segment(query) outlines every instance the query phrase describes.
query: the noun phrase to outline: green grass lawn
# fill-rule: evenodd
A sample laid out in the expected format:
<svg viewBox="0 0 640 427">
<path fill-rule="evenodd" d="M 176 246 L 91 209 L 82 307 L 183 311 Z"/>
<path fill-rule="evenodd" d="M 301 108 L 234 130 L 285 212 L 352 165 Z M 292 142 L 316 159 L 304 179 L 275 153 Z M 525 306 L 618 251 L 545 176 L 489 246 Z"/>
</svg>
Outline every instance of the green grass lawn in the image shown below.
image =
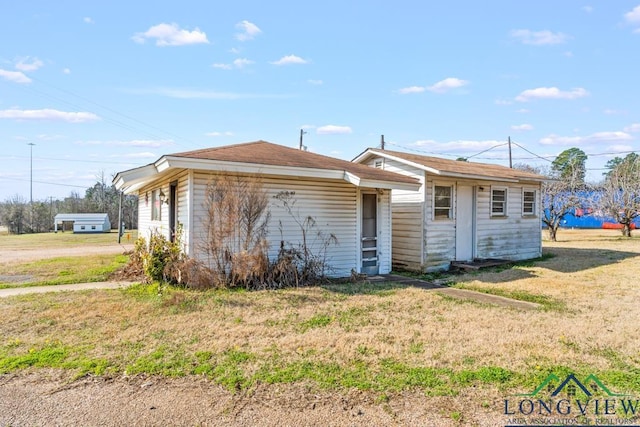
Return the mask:
<svg viewBox="0 0 640 427">
<path fill-rule="evenodd" d="M 19 250 L 47 248 L 55 248 L 75 246 L 81 246 L 87 244 L 105 246 L 117 244 L 118 237 L 117 231 L 113 230 L 109 233 L 101 233 L 75 234 L 71 232 L 25 234 L 17 235 L 13 234 L 5 235 L 0 235 L 0 250 Z M 126 231 L 122 239 L 122 243 L 133 243 L 137 237 L 137 230 Z"/>
<path fill-rule="evenodd" d="M 60 257 L 22 263 L 0 264 L 0 289 L 16 287 L 43 286 L 104 281 L 114 272 L 125 265 L 128 261 L 128 255 L 94 255 L 79 257 Z"/>
</svg>

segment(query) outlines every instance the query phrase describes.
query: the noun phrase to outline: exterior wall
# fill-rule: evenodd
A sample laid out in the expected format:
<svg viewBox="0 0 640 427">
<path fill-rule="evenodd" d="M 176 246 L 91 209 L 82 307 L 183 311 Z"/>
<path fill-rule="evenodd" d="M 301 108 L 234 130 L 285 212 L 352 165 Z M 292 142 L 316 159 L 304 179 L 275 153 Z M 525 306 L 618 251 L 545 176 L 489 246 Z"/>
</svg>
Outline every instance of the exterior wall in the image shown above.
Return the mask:
<svg viewBox="0 0 640 427">
<path fill-rule="evenodd" d="M 488 185 L 483 183 L 484 190 L 477 190 L 477 257 L 484 258 L 502 258 L 512 260 L 520 260 L 534 258 L 541 256 L 541 220 L 540 216 L 541 196 L 541 189 L 540 184 L 508 184 L 508 202 L 506 218 L 490 216 L 490 209 L 491 185 L 504 186 L 504 183 L 494 182 Z M 536 204 L 537 214 L 524 216 L 522 212 L 522 193 L 524 189 L 536 189 Z"/>
<path fill-rule="evenodd" d="M 456 221 L 455 219 L 458 215 L 456 203 L 456 180 L 444 179 L 425 174 L 427 183 L 425 187 L 424 220 L 425 226 L 423 232 L 424 245 L 423 262 L 423 270 L 427 271 L 447 269 L 451 261 L 455 260 L 456 254 Z M 434 185 L 453 186 L 452 197 L 453 218 L 435 220 L 433 210 L 433 197 Z"/>
<path fill-rule="evenodd" d="M 182 171 L 164 177 L 153 184 L 143 188 L 138 193 L 138 235 L 148 240 L 153 232 L 159 233 L 170 239 L 169 218 L 169 205 L 166 203 L 161 204 L 161 213 L 159 221 L 152 220 L 152 192 L 160 188 L 168 199 L 170 192 L 170 184 L 176 180 L 178 184 L 176 201 L 177 205 L 176 225 L 181 224 L 183 227 L 183 235 L 182 237 L 186 252 L 188 252 L 190 237 L 190 224 L 188 212 L 189 188 L 189 175 L 187 171 Z"/>
<path fill-rule="evenodd" d="M 392 268 L 414 270 L 421 270 L 423 262 L 422 256 L 423 246 L 423 231 L 424 185 L 418 191 L 392 190 Z M 373 157 L 365 164 L 374 167 L 377 162 L 382 161 L 382 169 L 418 179 L 424 184 L 424 173 L 418 169 L 393 160 Z"/>
<path fill-rule="evenodd" d="M 475 224 L 473 232 L 474 256 L 478 258 L 503 258 L 513 260 L 529 259 L 541 256 L 540 208 L 541 188 L 539 183 L 518 184 L 494 181 L 442 178 L 401 162 L 372 155 L 364 164 L 419 179 L 422 185 L 419 191 L 392 190 L 392 258 L 394 268 L 428 271 L 447 269 L 452 261 L 456 260 L 456 219 L 461 213 L 457 212 L 456 199 L 458 185 L 471 186 L 475 188 Z M 452 199 L 453 219 L 434 219 L 433 210 L 433 194 L 434 185 L 452 186 Z M 492 185 L 508 188 L 507 218 L 491 217 L 490 201 Z M 535 189 L 537 198 L 536 203 L 537 215 L 526 216 L 522 215 L 522 189 Z"/>
<path fill-rule="evenodd" d="M 541 188 L 539 183 L 525 184 L 518 184 L 493 181 L 486 181 L 441 179 L 428 174 L 427 179 L 427 200 L 425 204 L 425 242 L 427 242 L 424 261 L 424 271 L 448 268 L 450 262 L 456 260 L 456 238 L 455 219 L 461 214 L 457 211 L 456 198 L 458 186 L 466 185 L 475 187 L 474 258 L 499 258 L 513 260 L 529 259 L 541 256 L 540 207 Z M 454 220 L 434 220 L 432 212 L 432 197 L 434 183 L 438 185 L 453 185 L 453 200 Z M 491 186 L 507 187 L 507 217 L 491 217 Z M 522 201 L 523 189 L 536 190 L 536 203 L 537 215 L 522 215 Z"/>
<path fill-rule="evenodd" d="M 321 231 L 327 238 L 331 233 L 337 237 L 337 244 L 329 246 L 327 250 L 327 264 L 331 267 L 327 274 L 334 277 L 345 277 L 351 274 L 352 269 L 360 270 L 359 193 L 358 188 L 346 182 L 272 177 L 263 177 L 262 182 L 270 201 L 269 206 L 271 214 L 269 225 L 269 259 L 276 259 L 282 241 L 295 245 L 300 244 L 302 240 L 300 225 L 295 221 L 302 221 L 309 215 L 316 221 L 316 227 L 307 234 L 308 243 L 317 254 L 321 251 L 323 239 L 316 235 Z M 206 186 L 216 176 L 205 172 L 194 171 L 193 175 L 192 208 L 193 216 L 190 246 L 191 254 L 206 262 L 206 255 L 203 250 L 203 246 L 206 215 L 205 200 Z M 379 208 L 381 244 L 379 249 L 380 259 L 380 273 L 390 272 L 391 241 L 389 195 L 389 191 L 383 191 L 379 198 Z M 294 192 L 295 205 L 293 207 L 294 217 L 287 212 L 279 201 L 274 198 L 281 191 Z"/>
</svg>

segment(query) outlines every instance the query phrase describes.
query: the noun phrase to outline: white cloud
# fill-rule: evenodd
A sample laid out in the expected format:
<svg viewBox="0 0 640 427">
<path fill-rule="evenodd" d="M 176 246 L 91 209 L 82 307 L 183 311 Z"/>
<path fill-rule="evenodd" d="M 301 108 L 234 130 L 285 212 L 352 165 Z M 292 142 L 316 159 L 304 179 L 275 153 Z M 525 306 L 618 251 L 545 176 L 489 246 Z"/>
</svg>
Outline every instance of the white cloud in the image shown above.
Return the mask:
<svg viewBox="0 0 640 427">
<path fill-rule="evenodd" d="M 402 88 L 398 90 L 398 93 L 403 94 L 409 94 L 420 93 L 425 92 L 426 88 L 422 86 L 412 86 L 408 87 Z"/>
<path fill-rule="evenodd" d="M 204 135 L 214 137 L 225 136 L 231 136 L 235 135 L 233 133 L 229 131 L 223 132 L 213 131 L 215 132 L 209 132 Z"/>
<path fill-rule="evenodd" d="M 255 63 L 254 61 L 244 58 L 236 58 L 231 64 L 221 63 L 216 63 L 212 64 L 212 67 L 215 68 L 227 70 L 230 70 L 235 68 L 238 69 L 244 68 L 244 67 Z"/>
<path fill-rule="evenodd" d="M 89 112 L 68 112 L 51 109 L 29 110 L 7 109 L 9 110 L 0 110 L 0 118 L 23 120 L 50 120 L 63 121 L 73 123 L 77 123 L 95 121 L 100 119 L 99 116 Z"/>
<path fill-rule="evenodd" d="M 298 56 L 292 54 L 292 55 L 283 56 L 283 57 L 276 61 L 271 62 L 271 64 L 281 66 L 281 65 L 300 64 L 308 64 L 308 61 Z"/>
<path fill-rule="evenodd" d="M 463 80 L 456 78 L 450 77 L 436 83 L 433 85 L 425 89 L 435 93 L 444 93 L 452 89 L 458 88 L 469 84 L 469 81 Z"/>
<path fill-rule="evenodd" d="M 322 80 L 312 79 L 308 79 L 307 82 L 312 85 L 322 85 L 323 83 L 323 81 Z"/>
<path fill-rule="evenodd" d="M 532 125 L 528 124 L 523 124 L 519 125 L 512 125 L 511 128 L 512 130 L 521 131 L 530 131 L 534 129 L 534 128 Z"/>
<path fill-rule="evenodd" d="M 599 132 L 584 136 L 561 136 L 552 134 L 539 140 L 539 142 L 544 145 L 582 145 L 592 143 L 596 143 L 600 144 L 608 142 L 617 142 L 633 140 L 633 138 L 629 133 L 620 131 L 611 131 L 607 132 Z"/>
<path fill-rule="evenodd" d="M 40 59 L 36 58 L 32 58 L 27 56 L 19 59 L 15 65 L 15 68 L 21 71 L 25 72 L 34 71 L 42 67 L 44 64 Z"/>
<path fill-rule="evenodd" d="M 346 134 L 352 134 L 352 128 L 348 126 L 326 125 L 325 126 L 321 126 L 316 129 L 316 133 L 320 135 Z"/>
<path fill-rule="evenodd" d="M 0 76 L 6 80 L 16 83 L 26 84 L 27 83 L 31 83 L 32 80 L 23 73 L 19 71 L 11 71 L 0 69 Z"/>
<path fill-rule="evenodd" d="M 95 23 L 93 19 L 90 17 L 85 17 L 84 16 L 83 21 L 88 24 L 93 24 Z"/>
<path fill-rule="evenodd" d="M 565 57 L 570 58 L 574 56 L 573 53 L 574 52 L 569 51 L 565 51 L 563 54 Z"/>
<path fill-rule="evenodd" d="M 530 112 L 530 110 L 528 109 L 522 108 L 515 111 L 518 113 L 525 114 Z"/>
<path fill-rule="evenodd" d="M 244 58 L 238 58 L 233 61 L 233 65 L 237 68 L 242 68 L 248 65 L 254 64 L 254 61 Z"/>
<path fill-rule="evenodd" d="M 213 66 L 211 67 L 219 69 L 229 70 L 233 69 L 233 66 L 231 64 L 219 63 L 215 63 L 211 65 Z"/>
<path fill-rule="evenodd" d="M 585 6 L 581 9 L 587 13 L 591 13 L 595 10 L 594 9 L 592 6 L 588 5 Z"/>
<path fill-rule="evenodd" d="M 197 27 L 192 31 L 181 29 L 176 23 L 170 24 L 162 23 L 151 27 L 145 33 L 137 33 L 131 38 L 137 43 L 142 44 L 151 39 L 156 39 L 156 46 L 177 46 L 203 43 L 208 44 L 209 42 L 205 33 L 201 31 Z"/>
<path fill-rule="evenodd" d="M 246 20 L 244 20 L 236 24 L 235 28 L 242 32 L 236 34 L 235 38 L 240 41 L 246 41 L 251 40 L 262 32 L 260 28 L 256 25 Z"/>
<path fill-rule="evenodd" d="M 565 43 L 568 39 L 570 37 L 560 32 L 556 33 L 548 30 L 538 31 L 533 31 L 525 29 L 521 29 L 517 30 L 512 30 L 510 34 L 512 38 L 516 39 L 524 44 L 540 46 L 543 45 L 552 45 Z"/>
<path fill-rule="evenodd" d="M 563 91 L 555 87 L 539 87 L 541 88 L 529 89 L 524 91 L 517 96 L 514 100 L 521 102 L 526 102 L 535 99 L 575 99 L 584 97 L 589 95 L 589 92 L 582 88 L 575 88 L 570 91 Z"/>
<path fill-rule="evenodd" d="M 637 5 L 632 11 L 628 12 L 624 15 L 626 21 L 630 23 L 636 24 L 640 24 L 640 5 Z"/>
<path fill-rule="evenodd" d="M 64 68 L 62 71 L 63 73 L 68 75 L 69 73 L 70 75 L 71 71 L 69 68 Z"/>
<path fill-rule="evenodd" d="M 640 132 L 640 123 L 635 123 L 631 125 L 624 128 L 625 133 L 626 132 L 630 132 L 634 133 L 636 132 Z"/>
<path fill-rule="evenodd" d="M 503 99 L 497 99 L 493 102 L 497 105 L 512 105 L 513 103 L 512 101 Z"/>
</svg>

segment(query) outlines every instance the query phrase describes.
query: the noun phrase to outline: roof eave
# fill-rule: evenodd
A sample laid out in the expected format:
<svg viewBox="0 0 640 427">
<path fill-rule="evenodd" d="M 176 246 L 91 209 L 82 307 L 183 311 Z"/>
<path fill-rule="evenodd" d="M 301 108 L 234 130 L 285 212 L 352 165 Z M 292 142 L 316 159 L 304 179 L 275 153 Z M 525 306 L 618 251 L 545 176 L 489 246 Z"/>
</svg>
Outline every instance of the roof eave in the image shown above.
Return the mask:
<svg viewBox="0 0 640 427">
<path fill-rule="evenodd" d="M 113 180 L 113 184 L 117 190 L 121 190 L 127 194 L 130 194 L 134 192 L 155 176 L 158 172 L 154 164 L 150 164 L 144 166 L 117 173 Z"/>
</svg>

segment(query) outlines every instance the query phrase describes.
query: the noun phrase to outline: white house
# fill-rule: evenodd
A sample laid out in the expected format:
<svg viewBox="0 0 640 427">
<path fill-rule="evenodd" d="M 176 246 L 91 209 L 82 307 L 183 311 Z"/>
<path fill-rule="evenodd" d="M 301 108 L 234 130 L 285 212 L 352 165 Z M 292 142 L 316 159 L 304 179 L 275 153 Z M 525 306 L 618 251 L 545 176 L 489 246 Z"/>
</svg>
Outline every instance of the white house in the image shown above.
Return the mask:
<svg viewBox="0 0 640 427">
<path fill-rule="evenodd" d="M 97 233 L 110 232 L 111 228 L 111 224 L 107 213 L 62 213 L 56 215 L 54 218 L 54 229 L 56 233 L 60 227 L 63 232 L 67 227 L 71 227 L 74 233 Z"/>
<path fill-rule="evenodd" d="M 247 143 L 165 155 L 152 164 L 118 173 L 113 180 L 116 188 L 139 197 L 138 229 L 141 236 L 148 236 L 155 230 L 170 238 L 179 223 L 182 227 L 185 252 L 191 256 L 206 259 L 201 243 L 204 236 L 205 196 L 207 185 L 216 176 L 222 174 L 259 177 L 270 198 L 271 217 L 269 227 L 270 258 L 276 258 L 281 238 L 295 244 L 301 240 L 300 229 L 273 197 L 281 191 L 295 192 L 296 209 L 301 216 L 312 216 L 316 221 L 318 228 L 337 237 L 337 245 L 329 247 L 328 260 L 331 276 L 348 276 L 352 270 L 369 274 L 382 274 L 391 271 L 391 190 L 418 191 L 420 186 L 417 179 L 354 163 L 262 141 Z"/>
<path fill-rule="evenodd" d="M 394 267 L 414 270 L 429 271 L 448 268 L 452 261 L 468 261 L 480 258 L 497 258 L 511 260 L 522 260 L 541 256 L 541 219 L 540 215 L 541 183 L 547 179 L 540 175 L 497 165 L 458 161 L 401 152 L 369 148 L 352 161 L 381 170 L 397 173 L 418 179 L 421 184 L 419 190 L 394 189 L 392 193 L 393 231 L 392 257 Z"/>
</svg>

